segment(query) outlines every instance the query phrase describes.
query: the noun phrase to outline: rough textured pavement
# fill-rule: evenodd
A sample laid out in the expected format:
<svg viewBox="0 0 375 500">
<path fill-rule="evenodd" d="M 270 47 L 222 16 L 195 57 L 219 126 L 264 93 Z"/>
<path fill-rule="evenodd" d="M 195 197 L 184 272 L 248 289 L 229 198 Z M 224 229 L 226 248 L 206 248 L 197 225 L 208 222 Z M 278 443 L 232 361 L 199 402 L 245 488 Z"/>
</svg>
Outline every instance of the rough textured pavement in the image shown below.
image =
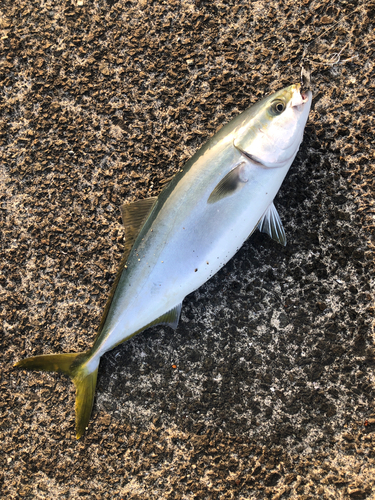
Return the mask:
<svg viewBox="0 0 375 500">
<path fill-rule="evenodd" d="M 372 326 L 374 311 L 374 2 L 322 1 L 175 1 L 3 0 L 0 6 L 0 172 L 1 261 L 0 266 L 1 362 L 0 423 L 2 499 L 121 499 L 372 499 L 375 480 L 374 340 Z M 289 244 L 284 248 L 257 232 L 223 270 L 184 301 L 181 321 L 176 333 L 166 327 L 152 328 L 109 353 L 101 361 L 95 405 L 88 433 L 77 443 L 74 433 L 74 387 L 65 376 L 13 370 L 12 365 L 22 357 L 40 353 L 83 351 L 90 347 L 121 256 L 124 235 L 118 207 L 124 202 L 159 194 L 164 182 L 221 126 L 265 94 L 300 80 L 300 64 L 309 62 L 312 69 L 313 106 L 302 146 L 275 202 L 285 226 Z"/>
</svg>

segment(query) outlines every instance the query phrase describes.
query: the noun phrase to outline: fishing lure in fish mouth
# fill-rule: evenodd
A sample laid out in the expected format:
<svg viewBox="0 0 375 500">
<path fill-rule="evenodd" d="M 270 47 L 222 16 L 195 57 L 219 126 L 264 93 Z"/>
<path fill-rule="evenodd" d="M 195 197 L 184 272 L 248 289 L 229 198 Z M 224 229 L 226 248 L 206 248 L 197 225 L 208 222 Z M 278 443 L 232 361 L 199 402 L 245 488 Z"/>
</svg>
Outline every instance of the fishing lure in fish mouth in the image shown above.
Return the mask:
<svg viewBox="0 0 375 500">
<path fill-rule="evenodd" d="M 200 148 L 157 197 L 124 204 L 121 208 L 125 232 L 125 247 L 124 254 L 95 339 L 91 349 L 83 353 L 49 354 L 31 357 L 18 361 L 15 366 L 22 369 L 59 372 L 71 377 L 76 387 L 76 435 L 79 439 L 87 428 L 93 405 L 99 362 L 102 355 L 124 341 L 151 326 L 162 324 L 177 328 L 183 299 L 213 276 L 235 254 L 245 241 L 257 228 L 282 244 L 286 244 L 285 232 L 273 201 L 300 147 L 312 100 L 311 91 L 301 92 L 301 85 L 294 84 L 262 99 L 224 126 Z"/>
</svg>

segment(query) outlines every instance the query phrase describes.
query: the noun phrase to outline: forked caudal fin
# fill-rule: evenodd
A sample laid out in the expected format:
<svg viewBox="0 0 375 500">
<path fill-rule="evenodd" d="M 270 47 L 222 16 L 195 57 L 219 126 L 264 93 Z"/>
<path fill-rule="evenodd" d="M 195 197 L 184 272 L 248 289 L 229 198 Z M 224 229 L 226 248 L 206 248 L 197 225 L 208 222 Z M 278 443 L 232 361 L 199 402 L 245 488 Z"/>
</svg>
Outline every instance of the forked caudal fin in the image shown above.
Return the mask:
<svg viewBox="0 0 375 500">
<path fill-rule="evenodd" d="M 76 400 L 75 404 L 76 420 L 76 436 L 78 440 L 86 430 L 91 414 L 94 398 L 97 378 L 97 374 L 99 362 L 89 368 L 86 364 L 90 357 L 89 351 L 86 353 L 77 353 L 59 354 L 41 355 L 20 360 L 14 366 L 18 368 L 36 371 L 49 371 L 62 373 L 68 375 L 72 380 L 76 388 Z"/>
</svg>

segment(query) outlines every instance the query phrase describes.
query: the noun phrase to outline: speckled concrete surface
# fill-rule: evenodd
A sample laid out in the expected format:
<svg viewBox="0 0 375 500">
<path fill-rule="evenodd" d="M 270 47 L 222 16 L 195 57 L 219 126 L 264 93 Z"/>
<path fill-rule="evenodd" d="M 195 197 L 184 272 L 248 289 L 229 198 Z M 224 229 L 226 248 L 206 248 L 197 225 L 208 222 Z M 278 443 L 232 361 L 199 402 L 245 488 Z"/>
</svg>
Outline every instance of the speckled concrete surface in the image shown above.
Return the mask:
<svg viewBox="0 0 375 500">
<path fill-rule="evenodd" d="M 374 341 L 373 337 L 374 237 L 374 2 L 272 1 L 183 2 L 4 0 L 0 7 L 0 173 L 1 261 L 0 265 L 1 337 L 1 498 L 186 499 L 372 499 L 375 479 Z M 257 232 L 226 267 L 184 302 L 181 321 L 176 333 L 165 327 L 152 328 L 104 356 L 100 366 L 96 400 L 88 433 L 77 443 L 74 434 L 74 388 L 68 379 L 55 374 L 29 373 L 13 370 L 12 365 L 25 355 L 86 350 L 90 346 L 121 257 L 123 238 L 119 208 L 122 202 L 159 194 L 163 184 L 216 129 L 265 94 L 299 80 L 303 52 L 311 64 L 314 102 L 303 145 L 275 202 L 289 238 L 285 249 Z M 340 50 L 340 63 L 328 64 Z"/>
</svg>

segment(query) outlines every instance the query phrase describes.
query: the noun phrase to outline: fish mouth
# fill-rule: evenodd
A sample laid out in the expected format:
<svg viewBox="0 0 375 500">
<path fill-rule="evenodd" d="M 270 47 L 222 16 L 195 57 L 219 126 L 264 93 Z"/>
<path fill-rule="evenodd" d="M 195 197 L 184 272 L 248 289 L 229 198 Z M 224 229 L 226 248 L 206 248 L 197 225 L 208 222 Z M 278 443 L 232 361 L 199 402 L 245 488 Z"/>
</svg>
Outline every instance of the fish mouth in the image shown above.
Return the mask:
<svg viewBox="0 0 375 500">
<path fill-rule="evenodd" d="M 298 111 L 302 111 L 303 106 L 309 102 L 311 98 L 312 94 L 311 91 L 306 90 L 301 90 L 301 84 L 297 84 L 293 85 L 292 93 L 292 97 L 290 102 L 290 106 Z"/>
<path fill-rule="evenodd" d="M 304 90 L 300 92 L 303 103 L 304 104 L 308 102 L 312 96 L 312 92 L 309 90 Z"/>
</svg>

